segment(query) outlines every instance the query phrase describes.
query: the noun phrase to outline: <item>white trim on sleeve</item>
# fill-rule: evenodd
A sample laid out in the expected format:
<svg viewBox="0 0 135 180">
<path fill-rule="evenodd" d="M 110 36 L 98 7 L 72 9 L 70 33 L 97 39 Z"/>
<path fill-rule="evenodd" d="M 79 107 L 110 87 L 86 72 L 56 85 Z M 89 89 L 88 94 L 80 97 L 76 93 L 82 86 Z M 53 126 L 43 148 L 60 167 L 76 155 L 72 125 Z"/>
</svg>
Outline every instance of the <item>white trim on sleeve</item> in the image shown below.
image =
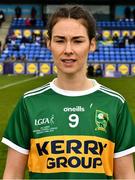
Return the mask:
<svg viewBox="0 0 135 180">
<path fill-rule="evenodd" d="M 114 158 L 119 158 L 127 155 L 135 152 L 135 146 L 133 147 L 128 149 L 114 154 Z"/>
<path fill-rule="evenodd" d="M 15 144 L 9 140 L 3 137 L 1 142 L 5 144 L 11 148 L 23 154 L 24 154 L 28 155 L 29 151 L 29 150 L 23 148 Z"/>
</svg>

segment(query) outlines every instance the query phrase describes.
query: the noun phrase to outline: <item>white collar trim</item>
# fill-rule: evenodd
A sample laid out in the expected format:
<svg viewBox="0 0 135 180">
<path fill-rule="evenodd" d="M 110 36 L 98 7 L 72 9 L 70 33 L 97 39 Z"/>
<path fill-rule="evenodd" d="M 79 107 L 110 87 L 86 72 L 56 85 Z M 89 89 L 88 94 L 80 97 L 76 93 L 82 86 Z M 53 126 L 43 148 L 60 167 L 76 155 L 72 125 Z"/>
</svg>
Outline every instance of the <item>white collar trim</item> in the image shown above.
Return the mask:
<svg viewBox="0 0 135 180">
<path fill-rule="evenodd" d="M 90 79 L 94 85 L 93 87 L 87 90 L 79 91 L 75 91 L 65 90 L 60 88 L 56 86 L 54 82 L 55 82 L 55 78 L 51 83 L 50 81 L 50 86 L 52 90 L 53 90 L 57 93 L 65 96 L 72 96 L 70 97 L 77 96 L 82 96 L 90 94 L 98 90 L 100 86 L 100 84 L 94 79 Z"/>
</svg>

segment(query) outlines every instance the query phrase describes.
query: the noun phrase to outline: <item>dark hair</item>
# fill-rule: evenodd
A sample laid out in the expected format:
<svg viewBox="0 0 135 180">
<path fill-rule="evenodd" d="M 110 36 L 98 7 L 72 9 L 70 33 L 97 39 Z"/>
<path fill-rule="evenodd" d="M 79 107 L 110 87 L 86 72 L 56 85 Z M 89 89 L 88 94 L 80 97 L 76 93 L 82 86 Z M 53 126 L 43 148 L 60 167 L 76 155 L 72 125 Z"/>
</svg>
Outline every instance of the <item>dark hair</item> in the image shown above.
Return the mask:
<svg viewBox="0 0 135 180">
<path fill-rule="evenodd" d="M 48 21 L 47 26 L 48 34 L 48 38 L 51 39 L 52 35 L 52 30 L 54 26 L 60 19 L 69 18 L 75 19 L 80 21 L 82 25 L 84 25 L 86 27 L 90 41 L 93 37 L 97 36 L 96 35 L 96 22 L 92 14 L 81 6 L 75 5 L 77 6 L 67 7 L 60 8 L 55 12 L 54 12 Z"/>
</svg>

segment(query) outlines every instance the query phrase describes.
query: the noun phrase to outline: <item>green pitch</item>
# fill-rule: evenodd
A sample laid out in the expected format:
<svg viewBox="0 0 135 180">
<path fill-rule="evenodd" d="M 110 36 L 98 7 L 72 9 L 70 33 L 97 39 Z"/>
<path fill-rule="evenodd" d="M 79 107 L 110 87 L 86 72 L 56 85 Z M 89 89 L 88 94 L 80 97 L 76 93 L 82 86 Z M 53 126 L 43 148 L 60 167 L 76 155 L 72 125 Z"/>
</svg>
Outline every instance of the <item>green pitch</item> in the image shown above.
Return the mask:
<svg viewBox="0 0 135 180">
<path fill-rule="evenodd" d="M 23 93 L 34 88 L 41 86 L 49 81 L 51 81 L 54 77 L 53 75 L 49 75 L 44 77 L 38 77 L 26 75 L 16 75 L 14 76 L 0 75 L 0 140 L 1 140 L 3 132 L 6 126 L 7 122 L 7 121 L 19 98 Z M 110 88 L 117 91 L 123 95 L 126 99 L 129 105 L 130 110 L 135 120 L 135 77 L 123 77 L 121 78 L 98 78 L 97 81 Z M 1 143 L 0 144 L 0 179 L 2 178 L 6 157 L 7 147 Z"/>
</svg>

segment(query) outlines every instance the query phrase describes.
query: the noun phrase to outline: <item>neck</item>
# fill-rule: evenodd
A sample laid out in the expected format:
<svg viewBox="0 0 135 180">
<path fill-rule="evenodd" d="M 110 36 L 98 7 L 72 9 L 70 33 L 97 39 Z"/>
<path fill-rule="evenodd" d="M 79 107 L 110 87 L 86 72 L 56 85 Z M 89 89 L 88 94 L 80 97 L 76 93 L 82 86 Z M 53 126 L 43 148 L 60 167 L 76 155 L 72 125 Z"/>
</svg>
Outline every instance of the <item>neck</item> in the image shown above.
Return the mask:
<svg viewBox="0 0 135 180">
<path fill-rule="evenodd" d="M 58 77 L 55 82 L 55 85 L 60 88 L 66 90 L 76 91 L 87 90 L 93 87 L 92 81 L 89 80 L 86 76 L 87 75 L 83 76 L 79 75 L 80 76 L 71 76 L 73 75 L 67 76 L 62 76 L 58 75 Z"/>
</svg>

